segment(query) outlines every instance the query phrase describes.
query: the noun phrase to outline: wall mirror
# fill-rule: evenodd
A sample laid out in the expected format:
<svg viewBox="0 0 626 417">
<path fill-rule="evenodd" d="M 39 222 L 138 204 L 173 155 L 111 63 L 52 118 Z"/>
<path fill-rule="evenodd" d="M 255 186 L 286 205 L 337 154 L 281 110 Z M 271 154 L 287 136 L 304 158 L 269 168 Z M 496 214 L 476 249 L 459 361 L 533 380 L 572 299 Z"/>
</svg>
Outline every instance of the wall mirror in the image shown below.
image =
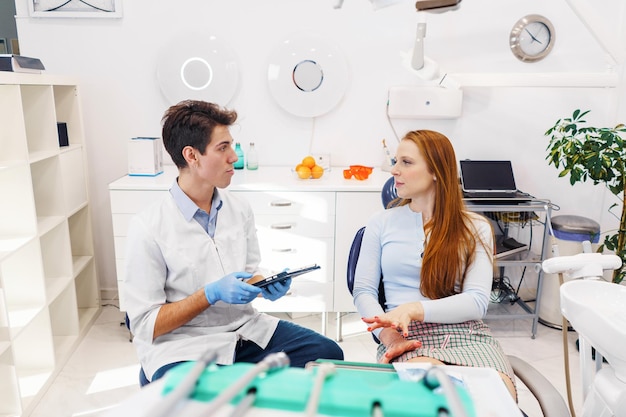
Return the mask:
<svg viewBox="0 0 626 417">
<path fill-rule="evenodd" d="M 268 67 L 268 80 L 270 93 L 280 107 L 291 114 L 302 117 L 314 117 L 325 114 L 337 106 L 346 91 L 349 75 L 347 61 L 339 48 L 326 39 L 318 35 L 303 33 L 293 35 L 282 41 L 270 56 Z"/>
<path fill-rule="evenodd" d="M 297 88 L 304 92 L 309 92 L 317 90 L 321 85 L 324 78 L 322 69 L 315 61 L 309 60 L 305 60 L 295 65 L 292 76 L 294 84 Z"/>
</svg>

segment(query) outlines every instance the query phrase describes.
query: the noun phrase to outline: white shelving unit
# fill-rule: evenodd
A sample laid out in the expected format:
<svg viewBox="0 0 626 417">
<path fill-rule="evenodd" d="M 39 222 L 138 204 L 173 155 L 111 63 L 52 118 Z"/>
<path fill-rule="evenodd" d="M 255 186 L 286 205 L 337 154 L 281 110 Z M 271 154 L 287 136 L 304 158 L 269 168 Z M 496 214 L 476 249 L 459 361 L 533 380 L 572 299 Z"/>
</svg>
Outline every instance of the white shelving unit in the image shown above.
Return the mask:
<svg viewBox="0 0 626 417">
<path fill-rule="evenodd" d="M 85 144 L 77 84 L 73 79 L 37 74 L 0 73 L 0 189 L 4 196 L 0 201 L 0 382 L 0 416 L 28 416 L 40 397 L 72 353 L 100 310 L 86 178 Z M 67 123 L 70 146 L 59 147 L 57 122 Z"/>
</svg>

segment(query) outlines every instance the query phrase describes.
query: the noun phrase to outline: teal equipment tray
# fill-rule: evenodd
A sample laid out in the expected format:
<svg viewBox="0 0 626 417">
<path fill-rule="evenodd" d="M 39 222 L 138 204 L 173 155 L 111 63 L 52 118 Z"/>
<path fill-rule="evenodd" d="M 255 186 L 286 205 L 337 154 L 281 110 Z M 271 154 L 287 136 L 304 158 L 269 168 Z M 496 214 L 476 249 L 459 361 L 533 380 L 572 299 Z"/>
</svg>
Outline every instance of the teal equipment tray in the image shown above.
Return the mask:
<svg viewBox="0 0 626 417">
<path fill-rule="evenodd" d="M 323 385 L 319 401 L 318 413 L 329 416 L 356 417 L 371 415 L 373 407 L 378 404 L 385 417 L 437 417 L 441 410 L 449 410 L 448 404 L 441 388 L 430 389 L 422 382 L 412 382 L 400 380 L 396 372 L 389 372 L 387 367 L 367 369 L 367 364 L 362 366 L 352 366 L 348 368 L 337 367 L 334 374 L 327 377 Z M 300 412 L 305 411 L 319 366 L 308 369 L 288 367 L 260 374 L 254 379 L 231 401 L 232 406 L 238 404 L 250 390 L 256 390 L 254 407 Z M 209 402 L 252 369 L 256 365 L 247 363 L 237 363 L 227 366 L 210 365 L 202 373 L 191 396 L 194 401 Z M 174 389 L 191 369 L 196 362 L 188 362 L 171 369 L 166 376 L 163 395 Z M 476 417 L 471 397 L 463 383 L 454 383 L 469 416 Z"/>
</svg>

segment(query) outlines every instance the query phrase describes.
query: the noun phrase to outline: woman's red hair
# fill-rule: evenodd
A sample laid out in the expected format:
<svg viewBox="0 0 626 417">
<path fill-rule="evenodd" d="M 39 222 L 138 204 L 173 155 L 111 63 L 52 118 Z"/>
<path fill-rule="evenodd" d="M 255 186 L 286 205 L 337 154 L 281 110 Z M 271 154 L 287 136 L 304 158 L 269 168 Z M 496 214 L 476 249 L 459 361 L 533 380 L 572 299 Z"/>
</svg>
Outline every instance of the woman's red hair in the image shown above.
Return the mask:
<svg viewBox="0 0 626 417">
<path fill-rule="evenodd" d="M 456 156 L 452 144 L 446 136 L 438 132 L 427 130 L 415 130 L 407 133 L 402 140 L 411 140 L 416 144 L 430 171 L 435 176 L 435 199 L 433 217 L 424 225 L 427 238 L 422 264 L 420 289 L 424 296 L 433 299 L 446 297 L 455 294 L 455 284 L 459 281 L 462 288 L 467 268 L 473 263 L 478 235 L 473 226 L 472 214 L 466 210 L 459 184 Z M 410 200 L 402 200 L 399 205 L 409 204 Z M 485 245 L 481 240 L 480 244 Z"/>
</svg>

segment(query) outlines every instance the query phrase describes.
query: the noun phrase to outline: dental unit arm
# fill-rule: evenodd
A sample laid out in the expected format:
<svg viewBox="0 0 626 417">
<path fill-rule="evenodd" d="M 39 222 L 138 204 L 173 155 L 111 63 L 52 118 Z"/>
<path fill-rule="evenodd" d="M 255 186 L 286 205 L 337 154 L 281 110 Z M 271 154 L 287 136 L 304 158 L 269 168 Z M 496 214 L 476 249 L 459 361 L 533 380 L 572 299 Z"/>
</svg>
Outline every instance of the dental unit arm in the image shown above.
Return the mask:
<svg viewBox="0 0 626 417">
<path fill-rule="evenodd" d="M 591 253 L 591 242 L 587 241 L 582 243 L 583 253 L 570 256 L 559 256 L 558 246 L 553 247 L 553 257 L 543 261 L 542 268 L 545 273 L 558 274 L 561 287 L 561 309 L 563 316 L 562 321 L 563 353 L 566 388 L 569 408 L 572 417 L 576 417 L 573 400 L 570 377 L 569 354 L 567 332 L 569 315 L 566 311 L 563 299 L 563 289 L 570 284 L 575 284 L 576 278 L 580 282 L 610 284 L 601 279 L 605 270 L 612 270 L 620 268 L 622 264 L 621 258 L 616 255 L 596 253 Z M 592 373 L 585 357 L 591 356 L 591 347 L 587 345 L 584 337 L 579 337 L 580 349 L 581 370 L 583 383 L 583 395 L 585 403 L 593 378 Z M 589 417 L 588 410 L 584 411 L 584 416 Z M 564 276 L 568 278 L 570 282 L 565 282 Z M 596 355 L 596 360 L 600 359 L 601 355 Z M 573 321 L 572 326 L 576 327 Z M 576 330 L 580 332 L 581 328 Z"/>
<path fill-rule="evenodd" d="M 622 265 L 622 261 L 617 255 L 613 255 L 597 253 L 581 253 L 576 255 L 566 256 L 560 256 L 544 260 L 542 264 L 544 272 L 552 274 L 564 274 L 567 278 L 574 279 L 581 278 L 592 279 L 596 279 L 602 276 L 604 270 L 612 270 L 617 269 Z"/>
</svg>

